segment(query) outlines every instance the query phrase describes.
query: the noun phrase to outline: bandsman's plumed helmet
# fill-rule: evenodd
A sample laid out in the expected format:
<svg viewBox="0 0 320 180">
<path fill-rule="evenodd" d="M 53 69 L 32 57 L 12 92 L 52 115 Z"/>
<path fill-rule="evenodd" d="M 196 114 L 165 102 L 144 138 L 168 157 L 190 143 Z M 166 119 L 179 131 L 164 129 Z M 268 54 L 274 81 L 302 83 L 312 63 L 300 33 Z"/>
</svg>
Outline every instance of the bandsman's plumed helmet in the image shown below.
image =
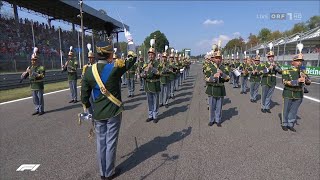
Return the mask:
<svg viewBox="0 0 320 180">
<path fill-rule="evenodd" d="M 221 40 L 219 40 L 218 43 L 217 49 L 215 53 L 214 52 L 214 57 L 219 57 L 220 58 L 221 57 L 221 53 L 220 49 L 221 45 Z"/>
<path fill-rule="evenodd" d="M 87 44 L 88 52 L 88 58 L 94 58 L 94 55 L 91 49 L 91 47 L 92 47 L 90 43 Z"/>
<path fill-rule="evenodd" d="M 113 59 L 117 59 L 117 53 L 116 55 L 117 51 L 117 48 L 114 48 Z"/>
<path fill-rule="evenodd" d="M 106 40 L 108 41 L 103 41 L 96 43 L 96 51 L 98 55 L 103 57 L 108 56 L 108 55 L 113 53 L 113 49 L 112 40 L 110 39 Z"/>
<path fill-rule="evenodd" d="M 155 39 L 150 39 L 150 47 L 148 51 L 148 53 L 154 53 L 155 55 L 155 47 L 154 49 L 155 43 Z"/>
<path fill-rule="evenodd" d="M 268 45 L 268 46 L 270 50 L 267 54 L 267 57 L 274 57 L 274 52 L 272 51 L 273 45 L 273 44 L 271 41 Z"/>
<path fill-rule="evenodd" d="M 162 52 L 162 57 L 167 57 L 167 53 L 165 51 L 163 54 Z"/>
<path fill-rule="evenodd" d="M 298 46 L 297 47 L 299 51 L 299 54 L 295 55 L 293 59 L 293 61 L 304 61 L 303 54 L 302 53 L 303 45 L 304 44 L 300 43 L 296 45 Z"/>
<path fill-rule="evenodd" d="M 173 48 L 171 49 L 170 58 L 174 58 L 174 49 Z"/>
<path fill-rule="evenodd" d="M 31 56 L 31 60 L 37 60 L 38 58 L 38 54 L 37 53 L 38 49 L 39 48 L 35 47 L 34 46 L 33 53 Z"/>
<path fill-rule="evenodd" d="M 165 45 L 165 49 L 163 55 L 162 53 L 162 57 L 167 57 L 167 55 L 168 45 Z"/>
<path fill-rule="evenodd" d="M 73 56 L 73 50 L 72 52 L 73 47 L 71 46 L 70 45 L 68 56 Z"/>
<path fill-rule="evenodd" d="M 260 61 L 259 50 L 256 50 L 256 57 L 253 59 L 256 61 Z"/>
</svg>

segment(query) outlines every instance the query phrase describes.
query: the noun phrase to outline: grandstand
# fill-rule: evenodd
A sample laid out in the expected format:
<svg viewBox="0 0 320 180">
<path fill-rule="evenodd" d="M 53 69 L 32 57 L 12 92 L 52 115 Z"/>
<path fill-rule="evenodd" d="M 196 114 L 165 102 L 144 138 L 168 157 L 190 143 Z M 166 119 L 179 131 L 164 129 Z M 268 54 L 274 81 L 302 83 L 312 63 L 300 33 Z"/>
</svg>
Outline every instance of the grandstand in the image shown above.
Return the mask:
<svg viewBox="0 0 320 180">
<path fill-rule="evenodd" d="M 0 72 L 11 72 L 24 71 L 29 64 L 33 46 L 32 26 L 34 31 L 34 38 L 35 44 L 39 49 L 40 62 L 48 69 L 57 69 L 61 68 L 60 56 L 59 29 L 58 27 L 51 26 L 51 20 L 58 20 L 72 24 L 72 31 L 60 31 L 61 37 L 61 47 L 63 59 L 64 60 L 70 46 L 73 46 L 77 54 L 81 49 L 78 44 L 78 31 L 75 31 L 75 25 L 80 25 L 80 20 L 77 16 L 80 12 L 78 1 L 65 1 L 61 0 L 57 1 L 48 1 L 48 3 L 39 3 L 35 0 L 22 1 L 12 0 L 6 0 L 7 5 L 13 7 L 14 17 L 0 16 Z M 84 44 L 93 43 L 113 34 L 118 42 L 118 33 L 123 32 L 123 28 L 129 29 L 130 27 L 84 4 L 83 7 L 84 17 L 84 30 L 86 31 L 84 38 Z M 17 9 L 35 13 L 40 16 L 44 16 L 48 18 L 48 23 L 42 23 L 26 18 L 18 17 Z M 85 54 L 88 52 L 84 48 Z M 87 33 L 89 30 L 92 33 Z"/>
<path fill-rule="evenodd" d="M 275 59 L 284 65 L 289 65 L 292 60 L 293 55 L 297 53 L 296 45 L 301 42 L 304 46 L 303 52 L 305 61 L 307 66 L 319 66 L 320 58 L 320 26 L 310 30 L 306 32 L 294 34 L 288 37 L 282 37 L 276 40 L 271 41 L 263 43 L 257 45 L 257 46 L 253 47 L 248 50 L 252 55 L 257 49 L 262 53 L 261 60 L 264 61 L 267 61 L 266 54 L 268 51 L 268 44 L 271 42 L 274 44 Z"/>
</svg>

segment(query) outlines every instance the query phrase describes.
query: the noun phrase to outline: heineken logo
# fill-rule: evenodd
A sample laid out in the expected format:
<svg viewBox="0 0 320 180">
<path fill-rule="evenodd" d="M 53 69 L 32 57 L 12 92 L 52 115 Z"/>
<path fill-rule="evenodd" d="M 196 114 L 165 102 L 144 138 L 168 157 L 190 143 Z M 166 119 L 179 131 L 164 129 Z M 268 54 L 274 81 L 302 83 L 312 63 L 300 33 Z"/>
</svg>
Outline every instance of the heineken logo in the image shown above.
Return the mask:
<svg viewBox="0 0 320 180">
<path fill-rule="evenodd" d="M 320 76 L 320 67 L 308 67 L 306 68 L 306 72 L 308 75 L 319 76 Z"/>
</svg>

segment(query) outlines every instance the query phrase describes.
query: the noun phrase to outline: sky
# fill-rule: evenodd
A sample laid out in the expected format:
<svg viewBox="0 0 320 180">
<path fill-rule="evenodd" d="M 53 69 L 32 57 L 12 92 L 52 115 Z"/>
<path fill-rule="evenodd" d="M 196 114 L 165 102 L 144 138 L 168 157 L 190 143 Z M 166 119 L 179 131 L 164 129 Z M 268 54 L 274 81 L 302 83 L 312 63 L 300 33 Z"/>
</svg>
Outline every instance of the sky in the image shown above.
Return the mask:
<svg viewBox="0 0 320 180">
<path fill-rule="evenodd" d="M 120 17 L 124 23 L 130 27 L 130 31 L 136 44 L 141 44 L 147 36 L 154 31 L 159 30 L 164 33 L 169 41 L 169 46 L 179 50 L 190 47 L 192 55 L 204 54 L 209 51 L 213 43 L 217 43 L 219 39 L 222 40 L 222 46 L 232 39 L 240 36 L 246 40 L 250 33 L 257 35 L 262 28 L 268 28 L 274 31 L 279 30 L 280 32 L 291 29 L 295 23 L 305 22 L 311 17 L 315 15 L 320 15 L 320 1 L 200 1 L 105 1 L 83 0 L 85 4 L 92 7 L 97 10 L 102 9 L 106 11 L 108 16 L 120 21 Z M 285 13 L 288 19 L 282 20 L 271 20 L 271 13 Z M 39 21 L 43 21 L 45 19 L 19 11 L 19 16 L 27 16 Z M 71 29 L 71 25 L 63 24 L 54 21 L 52 24 L 67 29 Z M 125 41 L 123 32 L 118 39 L 121 41 Z M 289 18 L 291 12 L 292 19 Z"/>
</svg>

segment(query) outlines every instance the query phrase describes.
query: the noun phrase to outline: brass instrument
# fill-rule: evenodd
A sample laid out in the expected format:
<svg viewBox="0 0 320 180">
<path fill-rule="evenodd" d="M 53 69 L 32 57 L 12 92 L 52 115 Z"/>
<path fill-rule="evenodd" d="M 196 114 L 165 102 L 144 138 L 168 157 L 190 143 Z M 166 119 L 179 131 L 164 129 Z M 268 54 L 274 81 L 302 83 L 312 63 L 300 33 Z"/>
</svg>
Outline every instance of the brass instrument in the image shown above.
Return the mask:
<svg viewBox="0 0 320 180">
<path fill-rule="evenodd" d="M 311 84 L 310 77 L 305 73 L 304 72 L 304 71 L 301 67 L 300 69 L 300 75 L 299 73 L 300 78 L 304 78 L 305 79 L 304 84 L 309 85 Z"/>
</svg>

